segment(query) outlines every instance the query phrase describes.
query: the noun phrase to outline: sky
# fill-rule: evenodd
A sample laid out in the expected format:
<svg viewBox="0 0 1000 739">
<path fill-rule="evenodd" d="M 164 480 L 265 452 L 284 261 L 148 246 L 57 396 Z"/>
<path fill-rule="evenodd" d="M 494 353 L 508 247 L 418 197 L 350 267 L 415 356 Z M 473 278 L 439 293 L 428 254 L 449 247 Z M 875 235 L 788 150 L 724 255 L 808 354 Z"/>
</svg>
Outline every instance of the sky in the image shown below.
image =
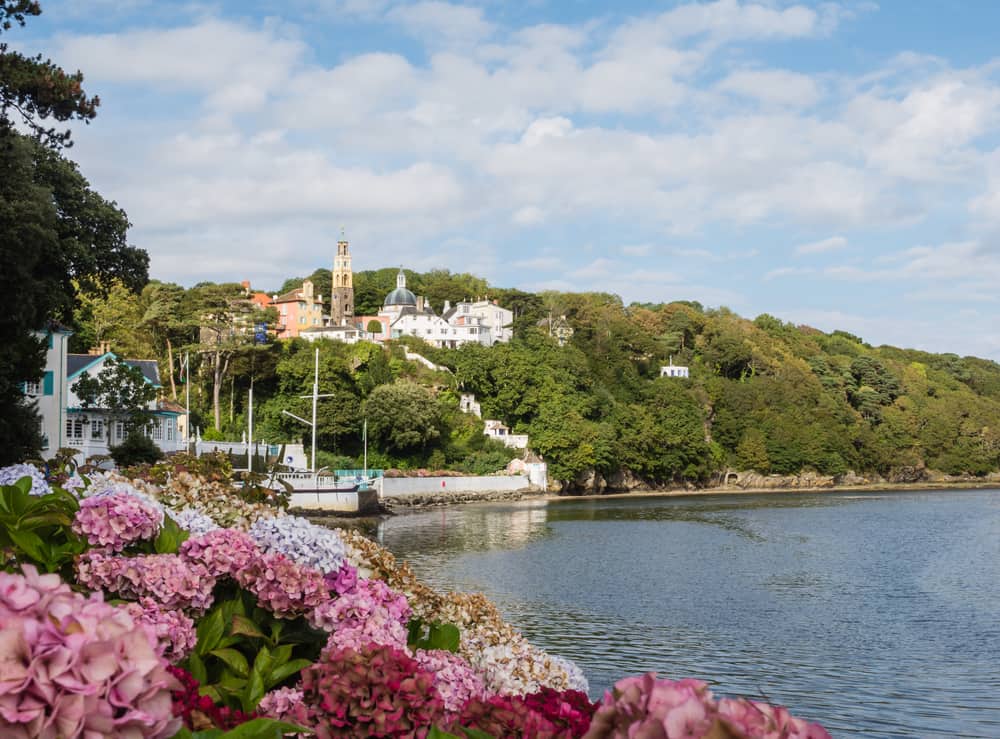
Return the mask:
<svg viewBox="0 0 1000 739">
<path fill-rule="evenodd" d="M 187 3 L 162 0 L 42 0 L 43 16 L 4 36 L 13 46 L 85 72 L 85 90 L 102 98 L 97 120 L 74 128 L 73 157 L 96 190 L 125 209 L 133 225 L 129 241 L 149 251 L 152 277 L 189 286 L 201 281 L 242 281 L 271 292 L 287 278 L 331 266 L 341 227 L 349 239 L 356 271 L 391 266 L 471 272 L 505 288 L 617 292 L 626 303 L 695 300 L 752 317 L 763 313 L 826 330 L 849 330 L 869 342 L 1000 359 L 1000 56 L 995 43 L 1000 3 L 972 0 L 650 2 L 526 1 L 256 0 Z"/>
</svg>

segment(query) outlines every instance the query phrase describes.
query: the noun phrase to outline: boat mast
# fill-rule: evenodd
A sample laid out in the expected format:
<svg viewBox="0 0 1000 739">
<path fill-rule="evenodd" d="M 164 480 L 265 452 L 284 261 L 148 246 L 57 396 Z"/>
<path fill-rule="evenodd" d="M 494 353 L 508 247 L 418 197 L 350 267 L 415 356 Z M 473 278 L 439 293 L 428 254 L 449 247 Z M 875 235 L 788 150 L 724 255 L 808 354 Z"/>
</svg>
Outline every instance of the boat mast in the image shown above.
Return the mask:
<svg viewBox="0 0 1000 739">
<path fill-rule="evenodd" d="M 311 462 L 312 472 L 315 475 L 317 469 L 316 458 L 316 429 L 317 415 L 318 387 L 318 369 L 319 349 L 318 346 L 315 350 L 314 378 L 312 398 L 312 422 L 311 426 L 312 436 Z"/>
<path fill-rule="evenodd" d="M 315 476 L 317 470 L 316 457 L 316 434 L 317 412 L 317 399 L 334 397 L 334 393 L 326 394 L 318 394 L 318 371 L 319 349 L 317 348 L 315 352 L 314 369 L 314 381 L 311 395 L 303 395 L 298 398 L 312 398 L 312 420 L 310 421 L 300 417 L 286 410 L 281 411 L 282 414 L 291 417 L 300 422 L 311 427 L 312 434 L 311 445 L 312 454 L 311 465 L 311 473 Z"/>
</svg>

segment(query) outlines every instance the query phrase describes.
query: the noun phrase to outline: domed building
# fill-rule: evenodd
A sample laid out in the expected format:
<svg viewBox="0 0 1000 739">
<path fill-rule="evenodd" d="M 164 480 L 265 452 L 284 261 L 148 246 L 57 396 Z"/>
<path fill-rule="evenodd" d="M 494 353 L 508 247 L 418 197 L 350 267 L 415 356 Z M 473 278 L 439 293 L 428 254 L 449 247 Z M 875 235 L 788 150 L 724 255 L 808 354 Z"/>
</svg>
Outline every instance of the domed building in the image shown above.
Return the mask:
<svg viewBox="0 0 1000 739">
<path fill-rule="evenodd" d="M 418 306 L 418 301 L 413 292 L 407 289 L 405 275 L 401 268 L 397 276 L 396 288 L 387 294 L 383 304 L 382 314 L 391 315 L 398 315 L 406 308 L 412 308 L 416 310 Z"/>
</svg>

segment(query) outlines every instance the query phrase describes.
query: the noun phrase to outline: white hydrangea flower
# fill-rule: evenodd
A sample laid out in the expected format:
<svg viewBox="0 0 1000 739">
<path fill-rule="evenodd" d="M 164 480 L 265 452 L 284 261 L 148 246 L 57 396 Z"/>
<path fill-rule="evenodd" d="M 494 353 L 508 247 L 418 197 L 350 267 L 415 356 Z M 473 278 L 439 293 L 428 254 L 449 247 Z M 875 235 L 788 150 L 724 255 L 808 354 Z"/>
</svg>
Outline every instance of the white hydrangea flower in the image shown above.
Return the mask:
<svg viewBox="0 0 1000 739">
<path fill-rule="evenodd" d="M 565 671 L 567 676 L 567 688 L 571 690 L 577 690 L 585 693 L 589 693 L 589 683 L 580 667 L 574 662 L 558 655 L 548 655 L 550 661 L 556 669 L 561 669 Z"/>
<path fill-rule="evenodd" d="M 213 530 L 220 528 L 210 517 L 195 508 L 188 507 L 178 511 L 171 511 L 170 515 L 178 525 L 181 528 L 189 532 L 193 536 L 198 536 Z"/>
</svg>

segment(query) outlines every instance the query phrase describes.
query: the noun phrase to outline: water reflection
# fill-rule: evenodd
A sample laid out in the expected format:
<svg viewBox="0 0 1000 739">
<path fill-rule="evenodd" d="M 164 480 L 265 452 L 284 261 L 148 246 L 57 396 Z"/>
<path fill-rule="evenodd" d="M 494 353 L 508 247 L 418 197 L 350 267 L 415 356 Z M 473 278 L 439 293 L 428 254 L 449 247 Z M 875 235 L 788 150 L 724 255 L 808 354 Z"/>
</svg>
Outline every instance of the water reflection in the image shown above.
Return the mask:
<svg viewBox="0 0 1000 739">
<path fill-rule="evenodd" d="M 396 517 L 380 526 L 379 539 L 436 587 L 486 592 L 533 642 L 580 663 L 597 694 L 618 677 L 652 668 L 664 674 L 717 680 L 717 693 L 754 695 L 793 706 L 801 714 L 824 722 L 836 736 L 1000 736 L 1000 494 L 996 491 L 953 491 L 944 493 L 781 495 L 624 499 L 475 505 Z"/>
</svg>

